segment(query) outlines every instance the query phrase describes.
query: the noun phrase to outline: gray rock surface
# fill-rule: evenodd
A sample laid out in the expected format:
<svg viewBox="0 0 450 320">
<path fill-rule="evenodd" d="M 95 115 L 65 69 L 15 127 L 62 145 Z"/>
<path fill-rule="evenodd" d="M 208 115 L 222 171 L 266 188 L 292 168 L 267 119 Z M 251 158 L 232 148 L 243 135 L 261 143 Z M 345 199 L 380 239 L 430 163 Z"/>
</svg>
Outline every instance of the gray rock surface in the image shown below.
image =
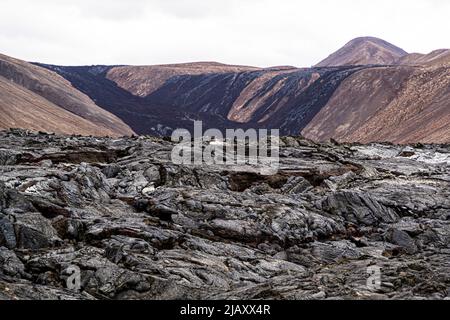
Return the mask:
<svg viewBox="0 0 450 320">
<path fill-rule="evenodd" d="M 386 144 L 358 145 L 316 144 L 301 138 L 281 138 L 280 169 L 277 174 L 264 177 L 251 168 L 232 168 L 217 165 L 203 166 L 174 165 L 169 159 L 173 144 L 163 139 L 147 137 L 116 139 L 39 134 L 20 130 L 0 131 L 0 299 L 444 299 L 450 294 L 450 147 L 446 145 L 421 145 L 405 147 Z M 367 286 L 370 267 L 381 267 L 381 287 Z M 70 270 L 79 270 L 79 288 L 70 286 L 74 273 Z"/>
</svg>

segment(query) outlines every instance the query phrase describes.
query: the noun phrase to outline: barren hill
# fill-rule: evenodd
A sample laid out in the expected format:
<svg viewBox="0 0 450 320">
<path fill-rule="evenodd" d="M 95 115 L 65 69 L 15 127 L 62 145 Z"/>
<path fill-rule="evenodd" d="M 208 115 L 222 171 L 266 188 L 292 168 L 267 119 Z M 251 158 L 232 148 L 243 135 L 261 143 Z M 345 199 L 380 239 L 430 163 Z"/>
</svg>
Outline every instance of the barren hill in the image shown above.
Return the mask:
<svg viewBox="0 0 450 320">
<path fill-rule="evenodd" d="M 150 66 L 80 66 L 66 67 L 51 65 L 32 66 L 32 78 L 26 71 L 14 71 L 15 83 L 24 86 L 53 103 L 95 124 L 116 132 L 128 132 L 119 118 L 137 133 L 164 136 L 170 135 L 173 130 L 179 128 L 192 129 L 193 120 L 203 120 L 204 129 L 217 128 L 223 130 L 230 128 L 278 128 L 283 136 L 302 134 L 312 139 L 321 141 L 333 138 L 339 141 L 358 142 L 370 142 L 375 141 L 404 143 L 427 142 L 450 142 L 450 99 L 449 95 L 450 61 L 449 50 L 437 50 L 427 54 L 408 54 L 401 49 L 380 39 L 366 37 L 355 39 L 316 67 L 310 68 L 299 68 L 284 66 L 267 68 L 227 65 L 214 62 L 205 62 Z M 8 68 L 3 67 L 3 74 L 8 74 Z"/>
<path fill-rule="evenodd" d="M 143 97 L 149 95 L 159 88 L 168 80 L 173 77 L 183 75 L 219 74 L 224 73 L 236 73 L 246 71 L 258 70 L 260 68 L 240 66 L 227 65 L 215 62 L 198 62 L 196 63 L 191 63 L 164 65 L 146 66 L 123 66 L 114 68 L 108 71 L 107 78 L 117 83 L 122 88 L 130 92 L 135 95 Z"/>
<path fill-rule="evenodd" d="M 385 141 L 400 143 L 421 142 L 446 143 L 450 141 L 450 77 L 448 68 L 439 66 L 417 67 L 400 66 L 402 67 L 382 67 L 365 69 L 354 74 L 344 81 L 328 102 L 326 107 L 321 110 L 302 132 L 306 137 L 316 140 L 325 140 L 331 137 L 340 141 L 364 142 Z"/>
<path fill-rule="evenodd" d="M 351 40 L 343 47 L 316 65 L 318 67 L 340 66 L 349 65 L 368 65 L 372 64 L 387 65 L 393 64 L 400 58 L 408 54 L 407 52 L 400 48 L 384 40 L 373 37 L 362 37 Z"/>
<path fill-rule="evenodd" d="M 421 65 L 444 66 L 450 66 L 450 49 L 439 49 L 441 50 L 436 50 L 428 54 L 421 54 L 417 53 L 409 54 L 400 58 L 397 62 L 397 64 L 402 65 Z"/>
<path fill-rule="evenodd" d="M 131 128 L 117 117 L 96 105 L 88 96 L 77 90 L 65 79 L 57 74 L 44 68 L 26 62 L 6 56 L 0 54 L 0 108 L 2 115 L 0 122 L 0 128 L 16 127 L 60 133 L 75 133 L 87 135 L 108 135 L 113 136 L 134 134 Z"/>
</svg>

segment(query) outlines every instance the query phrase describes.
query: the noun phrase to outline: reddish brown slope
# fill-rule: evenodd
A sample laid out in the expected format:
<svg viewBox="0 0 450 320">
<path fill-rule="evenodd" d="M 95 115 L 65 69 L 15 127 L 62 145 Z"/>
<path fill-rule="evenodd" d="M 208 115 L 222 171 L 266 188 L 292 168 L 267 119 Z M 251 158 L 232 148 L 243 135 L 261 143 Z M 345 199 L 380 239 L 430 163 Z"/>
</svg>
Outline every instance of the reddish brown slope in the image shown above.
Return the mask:
<svg viewBox="0 0 450 320">
<path fill-rule="evenodd" d="M 196 75 L 218 73 L 232 73 L 258 70 L 259 68 L 252 67 L 227 65 L 214 62 L 199 62 L 192 63 L 165 65 L 145 66 L 133 66 L 113 67 L 107 74 L 107 78 L 115 82 L 120 87 L 128 91 L 137 96 L 144 97 L 149 95 L 158 89 L 168 80 L 173 77 L 183 75 Z"/>
<path fill-rule="evenodd" d="M 205 128 L 279 128 L 282 135 L 296 135 L 300 133 L 317 140 L 325 140 L 332 137 L 344 141 L 445 142 L 449 141 L 449 62 L 450 54 L 445 50 L 439 50 L 426 55 L 410 54 L 382 40 L 374 38 L 357 38 L 320 64 L 319 68 L 299 69 L 290 67 L 260 68 L 233 66 L 207 62 L 174 65 L 110 67 L 106 66 L 76 67 L 43 66 L 58 73 L 67 79 L 78 89 L 90 96 L 98 105 L 120 117 L 139 134 L 168 135 L 173 129 L 191 127 L 193 119 L 202 120 Z M 323 65 L 344 65 L 336 67 L 323 67 Z M 356 64 L 364 66 L 346 66 Z"/>
<path fill-rule="evenodd" d="M 305 136 L 314 140 L 325 140 L 332 137 L 340 141 L 364 142 L 383 141 L 402 143 L 422 142 L 445 143 L 450 142 L 450 71 L 448 62 L 444 59 L 439 58 L 429 65 L 417 67 L 400 66 L 396 67 L 370 68 L 354 74 L 343 82 L 328 103 L 326 107 L 321 110 L 302 132 Z"/>
<path fill-rule="evenodd" d="M 246 85 L 232 105 L 226 119 L 240 123 L 246 123 L 254 120 L 256 113 L 268 105 L 269 100 L 282 90 L 291 74 L 300 71 L 297 69 L 290 69 L 274 70 L 266 69 L 266 72 L 255 78 Z M 303 90 L 320 77 L 320 75 L 315 74 L 310 81 L 304 81 L 298 85 L 295 89 L 299 91 Z M 282 99 L 276 103 L 272 103 L 268 109 L 273 113 L 287 101 L 287 94 L 284 100 Z M 275 77 L 280 77 L 273 86 L 268 86 L 269 82 L 273 81 Z M 261 122 L 271 116 L 266 115 L 263 119 L 257 119 L 256 121 Z"/>
<path fill-rule="evenodd" d="M 26 62 L 2 55 L 0 55 L 0 78 L 1 82 L 0 93 L 0 110 L 3 116 L 0 124 L 2 128 L 17 127 L 62 133 L 74 133 L 90 135 L 103 135 L 116 136 L 133 134 L 132 130 L 120 119 L 96 105 L 89 97 L 75 89 L 68 81 L 53 72 Z"/>
<path fill-rule="evenodd" d="M 343 47 L 316 65 L 316 67 L 345 66 L 343 65 L 368 65 L 372 64 L 387 65 L 394 64 L 399 59 L 407 54 L 407 52 L 400 48 L 395 46 L 392 44 L 380 39 L 372 37 L 362 37 L 351 40 Z"/>
<path fill-rule="evenodd" d="M 299 134 L 302 129 L 326 103 L 340 82 L 361 67 L 315 68 L 307 68 L 301 69 L 285 66 L 261 69 L 259 68 L 204 64 L 203 63 L 173 66 L 123 67 L 63 67 L 43 65 L 67 78 L 75 87 L 89 95 L 100 106 L 121 117 L 139 134 L 167 135 L 177 128 L 191 128 L 193 119 L 202 120 L 205 128 L 227 129 L 232 128 L 279 128 L 284 135 Z M 177 74 L 163 81 L 167 77 L 175 70 Z M 108 78 L 112 73 L 116 77 L 114 82 Z M 159 74 L 159 68 L 165 69 Z"/>
<path fill-rule="evenodd" d="M 87 135 L 104 136 L 108 135 L 112 136 L 117 135 L 112 131 L 101 127 L 70 112 L 65 110 L 23 87 L 19 86 L 7 79 L 0 77 L 0 129 L 17 128 L 24 128 L 37 131 L 42 131 L 66 134 L 76 134 Z"/>
</svg>

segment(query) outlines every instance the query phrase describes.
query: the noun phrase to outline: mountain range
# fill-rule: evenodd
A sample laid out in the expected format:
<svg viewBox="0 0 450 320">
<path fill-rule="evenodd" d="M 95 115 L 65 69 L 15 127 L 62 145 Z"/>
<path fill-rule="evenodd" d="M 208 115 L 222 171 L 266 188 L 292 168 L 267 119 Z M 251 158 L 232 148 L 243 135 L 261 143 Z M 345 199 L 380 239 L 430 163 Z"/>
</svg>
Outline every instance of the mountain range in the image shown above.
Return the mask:
<svg viewBox="0 0 450 320">
<path fill-rule="evenodd" d="M 0 55 L 0 129 L 21 128 L 59 133 L 101 136 L 117 136 L 137 134 L 168 136 L 176 128 L 191 129 L 193 120 L 202 120 L 205 128 L 279 128 L 282 135 L 302 135 L 312 140 L 323 141 L 332 138 L 340 142 L 450 143 L 450 50 L 437 50 L 427 54 L 411 54 L 383 40 L 371 37 L 364 37 L 353 40 L 321 62 L 311 68 L 300 68 L 285 66 L 266 68 L 226 65 L 214 62 L 205 62 L 150 66 L 60 66 L 26 62 Z"/>
</svg>

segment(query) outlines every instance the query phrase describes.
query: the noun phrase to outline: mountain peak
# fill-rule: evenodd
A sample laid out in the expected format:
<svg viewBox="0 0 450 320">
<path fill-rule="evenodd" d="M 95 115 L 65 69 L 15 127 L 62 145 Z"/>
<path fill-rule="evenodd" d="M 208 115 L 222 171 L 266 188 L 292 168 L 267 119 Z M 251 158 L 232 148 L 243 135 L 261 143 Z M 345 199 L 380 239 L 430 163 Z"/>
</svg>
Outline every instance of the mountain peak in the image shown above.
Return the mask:
<svg viewBox="0 0 450 320">
<path fill-rule="evenodd" d="M 381 64 L 386 65 L 393 64 L 400 58 L 408 54 L 407 52 L 400 48 L 384 40 L 374 37 L 359 37 L 352 40 L 340 49 L 332 54 L 327 58 L 315 66 L 318 67 L 342 66 L 347 65 L 358 65 Z"/>
</svg>

